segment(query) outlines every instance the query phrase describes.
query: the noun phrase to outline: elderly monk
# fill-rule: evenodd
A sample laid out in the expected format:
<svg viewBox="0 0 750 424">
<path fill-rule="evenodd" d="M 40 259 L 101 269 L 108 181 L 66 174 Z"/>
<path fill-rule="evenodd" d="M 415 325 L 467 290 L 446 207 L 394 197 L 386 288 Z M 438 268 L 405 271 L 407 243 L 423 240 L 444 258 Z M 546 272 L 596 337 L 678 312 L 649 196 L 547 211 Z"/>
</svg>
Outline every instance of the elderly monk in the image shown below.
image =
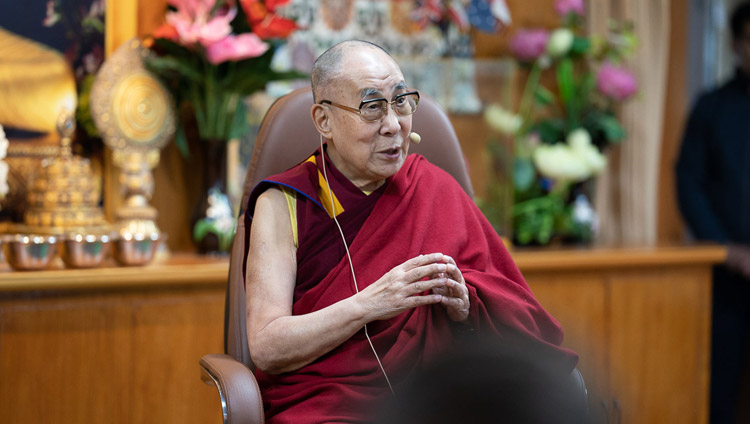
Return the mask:
<svg viewBox="0 0 750 424">
<path fill-rule="evenodd" d="M 247 325 L 248 340 L 269 423 L 372 422 L 372 409 L 393 392 L 398 397 L 399 381 L 464 337 L 485 337 L 538 350 L 570 372 L 578 359 L 575 354 L 559 347 L 563 334 L 557 322 L 539 305 L 492 227 L 454 179 L 419 155 L 408 155 L 413 112 L 417 109 L 419 93 L 410 91 L 397 64 L 383 49 L 365 41 L 346 41 L 331 48 L 316 60 L 311 75 L 314 100 L 310 113 L 321 138 L 321 148 L 298 166 L 260 182 L 251 195 L 245 219 L 249 230 L 246 263 Z"/>
</svg>

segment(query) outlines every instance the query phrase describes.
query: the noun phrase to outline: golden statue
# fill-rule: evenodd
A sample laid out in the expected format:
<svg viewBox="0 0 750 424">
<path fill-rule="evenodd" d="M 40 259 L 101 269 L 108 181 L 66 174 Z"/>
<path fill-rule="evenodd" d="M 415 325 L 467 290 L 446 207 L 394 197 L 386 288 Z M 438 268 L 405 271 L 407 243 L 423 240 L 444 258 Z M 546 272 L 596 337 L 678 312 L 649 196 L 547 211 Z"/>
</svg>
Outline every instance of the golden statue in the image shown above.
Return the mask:
<svg viewBox="0 0 750 424">
<path fill-rule="evenodd" d="M 46 141 L 56 145 L 59 138 L 56 132 L 57 118 L 62 110 L 72 111 L 76 109 L 77 95 L 74 75 L 62 54 L 44 45 L 12 33 L 0 27 L 0 122 L 3 126 L 44 133 L 46 135 L 34 141 Z"/>
</svg>

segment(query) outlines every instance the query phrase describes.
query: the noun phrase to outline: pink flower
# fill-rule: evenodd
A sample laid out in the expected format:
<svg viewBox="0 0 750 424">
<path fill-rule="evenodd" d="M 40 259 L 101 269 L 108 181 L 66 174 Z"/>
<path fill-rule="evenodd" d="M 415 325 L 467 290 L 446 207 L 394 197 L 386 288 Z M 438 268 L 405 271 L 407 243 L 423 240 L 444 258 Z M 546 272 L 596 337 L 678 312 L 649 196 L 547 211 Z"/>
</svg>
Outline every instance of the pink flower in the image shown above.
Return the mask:
<svg viewBox="0 0 750 424">
<path fill-rule="evenodd" d="M 570 13 L 574 13 L 580 16 L 585 15 L 585 8 L 583 0 L 557 0 L 555 4 L 555 8 L 557 13 L 561 16 L 566 16 Z"/>
<path fill-rule="evenodd" d="M 510 47 L 512 52 L 520 61 L 527 62 L 535 60 L 545 52 L 548 40 L 549 40 L 549 33 L 542 29 L 534 29 L 530 30 L 524 29 L 520 29 L 511 41 Z"/>
<path fill-rule="evenodd" d="M 208 46 L 206 53 L 209 62 L 216 65 L 226 61 L 235 61 L 260 56 L 268 50 L 269 45 L 264 42 L 254 33 L 246 33 L 236 36 L 229 36 L 218 42 Z"/>
<path fill-rule="evenodd" d="M 173 26 L 177 33 L 181 44 L 188 46 L 199 43 L 207 47 L 227 37 L 232 31 L 230 23 L 236 15 L 236 8 L 221 8 L 211 15 L 216 0 L 169 0 L 169 3 L 177 9 L 176 11 L 168 12 L 166 16 L 167 23 Z"/>
<path fill-rule="evenodd" d="M 606 96 L 617 101 L 623 101 L 635 94 L 637 90 L 637 82 L 634 75 L 625 68 L 618 67 L 610 63 L 604 63 L 597 73 L 597 89 Z"/>
</svg>

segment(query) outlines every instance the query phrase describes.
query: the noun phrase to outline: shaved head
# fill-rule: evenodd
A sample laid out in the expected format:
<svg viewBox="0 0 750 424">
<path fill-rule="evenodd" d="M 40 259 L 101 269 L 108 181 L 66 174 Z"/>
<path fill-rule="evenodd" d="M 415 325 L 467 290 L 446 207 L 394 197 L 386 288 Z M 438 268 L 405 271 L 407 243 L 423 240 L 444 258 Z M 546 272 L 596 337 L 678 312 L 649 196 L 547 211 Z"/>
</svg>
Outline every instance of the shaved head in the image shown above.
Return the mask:
<svg viewBox="0 0 750 424">
<path fill-rule="evenodd" d="M 315 104 L 327 97 L 330 86 L 341 74 L 341 64 L 345 55 L 353 50 L 366 49 L 374 49 L 384 53 L 390 57 L 390 54 L 381 47 L 371 42 L 360 40 L 348 40 L 334 45 L 319 56 L 314 63 L 311 74 L 311 83 Z"/>
</svg>

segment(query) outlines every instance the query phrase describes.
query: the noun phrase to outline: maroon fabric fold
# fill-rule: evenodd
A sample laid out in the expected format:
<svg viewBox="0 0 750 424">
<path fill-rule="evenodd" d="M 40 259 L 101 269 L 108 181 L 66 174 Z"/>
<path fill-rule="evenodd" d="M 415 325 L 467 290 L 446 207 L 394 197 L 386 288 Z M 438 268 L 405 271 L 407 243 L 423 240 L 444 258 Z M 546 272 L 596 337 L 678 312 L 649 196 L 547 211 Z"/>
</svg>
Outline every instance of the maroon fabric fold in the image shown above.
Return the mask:
<svg viewBox="0 0 750 424">
<path fill-rule="evenodd" d="M 560 366 L 572 370 L 578 360 L 574 352 L 559 347 L 563 336 L 560 326 L 537 302 L 498 236 L 482 214 L 453 178 L 419 155 L 410 155 L 401 169 L 389 182 L 349 247 L 360 291 L 392 268 L 418 255 L 438 252 L 452 256 L 461 270 L 470 292 L 471 308 L 468 324 L 457 325 L 450 320 L 441 305 L 421 307 L 403 313 L 391 319 L 368 324 L 369 334 L 388 374 L 396 383 L 453 344 L 460 342 L 458 327 L 470 327 L 477 337 L 498 339 L 525 349 L 535 349 L 546 354 L 550 361 L 559 361 Z M 367 422 L 372 419 L 373 410 L 389 396 L 388 388 L 364 333 L 360 331 L 334 350 L 295 372 L 274 376 L 256 372 L 262 390 L 267 419 L 273 423 Z M 293 304 L 293 313 L 299 315 L 322 309 L 356 293 L 348 262 L 344 256 L 319 283 L 310 286 Z M 290 175 L 300 176 L 298 168 L 271 179 L 291 181 Z"/>
</svg>

